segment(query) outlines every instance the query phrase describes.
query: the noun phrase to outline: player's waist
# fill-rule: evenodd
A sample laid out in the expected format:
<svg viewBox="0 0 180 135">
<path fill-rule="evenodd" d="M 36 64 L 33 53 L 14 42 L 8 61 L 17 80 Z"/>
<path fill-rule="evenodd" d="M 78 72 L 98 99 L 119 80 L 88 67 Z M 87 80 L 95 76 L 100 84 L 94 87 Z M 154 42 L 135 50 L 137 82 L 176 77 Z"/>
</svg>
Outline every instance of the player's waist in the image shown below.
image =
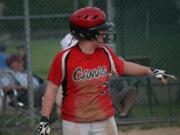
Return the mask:
<svg viewBox="0 0 180 135">
<path fill-rule="evenodd" d="M 82 115 L 84 114 L 80 115 L 74 114 L 62 112 L 61 116 L 63 120 L 65 120 L 75 122 L 79 122 L 83 123 L 90 122 L 100 121 L 108 119 L 108 118 L 113 116 L 114 114 L 114 109 L 112 108 L 104 112 L 92 112 L 94 113 L 90 112 L 86 112 L 86 114 Z"/>
</svg>

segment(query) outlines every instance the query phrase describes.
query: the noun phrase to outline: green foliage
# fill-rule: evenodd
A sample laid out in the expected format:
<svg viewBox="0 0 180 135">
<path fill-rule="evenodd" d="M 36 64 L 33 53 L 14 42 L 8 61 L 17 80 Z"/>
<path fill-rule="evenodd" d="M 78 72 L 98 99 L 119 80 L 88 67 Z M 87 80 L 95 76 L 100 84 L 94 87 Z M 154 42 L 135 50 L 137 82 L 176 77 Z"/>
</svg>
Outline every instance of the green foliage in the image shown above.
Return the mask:
<svg viewBox="0 0 180 135">
<path fill-rule="evenodd" d="M 47 40 L 33 41 L 32 44 L 32 63 L 33 73 L 35 73 L 46 79 L 47 77 L 48 72 L 53 59 L 58 51 L 60 50 L 60 46 L 58 42 L 60 41 L 56 40 L 50 39 L 52 40 Z"/>
</svg>

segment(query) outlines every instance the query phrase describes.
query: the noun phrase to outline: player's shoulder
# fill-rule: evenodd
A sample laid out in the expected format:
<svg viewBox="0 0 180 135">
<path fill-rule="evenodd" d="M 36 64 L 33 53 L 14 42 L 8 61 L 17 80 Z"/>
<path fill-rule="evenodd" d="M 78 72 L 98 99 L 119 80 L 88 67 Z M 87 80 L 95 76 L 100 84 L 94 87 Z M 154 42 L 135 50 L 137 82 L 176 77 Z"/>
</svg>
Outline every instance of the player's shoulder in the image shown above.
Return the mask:
<svg viewBox="0 0 180 135">
<path fill-rule="evenodd" d="M 111 55 L 115 56 L 120 59 L 124 61 L 124 58 L 116 54 L 112 48 L 108 45 L 107 44 L 103 46 L 106 52 L 107 52 Z"/>
<path fill-rule="evenodd" d="M 110 49 L 109 45 L 108 44 L 104 44 L 103 47 L 104 48 Z"/>
<path fill-rule="evenodd" d="M 74 47 L 70 47 L 72 48 L 68 48 L 61 50 L 56 54 L 61 55 L 62 55 L 67 53 L 71 51 Z"/>
<path fill-rule="evenodd" d="M 111 54 L 114 54 L 114 51 L 108 46 L 110 45 L 105 44 L 104 46 L 103 44 L 103 49 L 107 52 Z"/>
<path fill-rule="evenodd" d="M 64 49 L 57 52 L 55 57 L 58 59 L 60 59 L 68 54 L 69 54 L 69 52 L 73 50 L 74 47 L 72 47 L 70 48 Z"/>
</svg>

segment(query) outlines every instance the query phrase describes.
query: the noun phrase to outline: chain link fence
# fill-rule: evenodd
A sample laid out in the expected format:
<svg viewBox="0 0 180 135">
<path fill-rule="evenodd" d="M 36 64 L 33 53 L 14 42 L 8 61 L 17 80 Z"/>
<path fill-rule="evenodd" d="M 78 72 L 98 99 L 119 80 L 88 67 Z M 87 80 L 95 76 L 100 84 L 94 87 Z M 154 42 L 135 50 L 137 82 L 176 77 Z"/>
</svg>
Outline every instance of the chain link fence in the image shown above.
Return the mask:
<svg viewBox="0 0 180 135">
<path fill-rule="evenodd" d="M 1 45 L 5 45 L 9 54 L 17 53 L 16 46 L 24 44 L 27 46 L 29 59 L 27 64 L 30 78 L 29 81 L 31 85 L 31 70 L 33 75 L 35 74 L 46 80 L 47 74 L 52 60 L 57 51 L 61 50 L 59 43 L 60 40 L 69 30 L 68 16 L 77 9 L 89 5 L 93 5 L 99 7 L 107 13 L 107 21 L 114 22 L 116 29 L 116 38 L 115 49 L 117 54 L 127 59 L 146 65 L 164 69 L 173 74 L 179 77 L 180 76 L 179 63 L 180 56 L 178 53 L 180 50 L 180 37 L 180 0 L 164 0 L 163 2 L 159 0 L 94 0 L 73 0 L 69 1 L 59 0 L 15 0 L 11 1 L 5 0 L 0 0 L 0 41 Z M 113 78 L 112 81 L 116 81 L 120 79 L 126 79 L 131 82 L 136 82 L 132 84 L 138 89 L 138 95 L 133 106 L 128 123 L 133 123 L 134 118 L 138 122 L 150 121 L 153 119 L 147 119 L 153 117 L 156 121 L 158 117 L 163 119 L 160 120 L 171 120 L 174 118 L 179 117 L 180 111 L 180 101 L 178 97 L 180 96 L 180 84 L 179 80 L 171 82 L 168 86 L 162 86 L 157 81 L 150 78 Z M 1 110 L 1 122 L 2 127 L 10 126 L 29 125 L 29 120 L 33 126 L 33 122 L 29 118 L 35 120 L 39 119 L 39 112 L 32 111 L 35 106 L 31 106 L 30 109 L 14 109 L 10 108 L 10 112 Z M 116 110 L 116 116 L 119 117 L 118 101 L 115 102 Z M 32 95 L 28 101 L 33 101 L 33 95 L 31 89 L 30 94 Z"/>
<path fill-rule="evenodd" d="M 180 65 L 176 62 L 180 58 L 177 55 L 178 50 L 180 50 L 179 45 L 179 35 L 180 31 L 179 26 L 179 1 L 173 0 L 158 1 L 156 0 L 132 0 L 124 1 L 122 0 L 114 2 L 116 12 L 114 20 L 116 25 L 117 33 L 117 43 L 116 45 L 118 49 L 120 54 L 121 54 L 125 57 L 144 56 L 148 56 L 151 61 L 151 65 L 157 67 L 161 68 L 162 67 L 168 71 L 173 73 L 179 76 L 179 69 L 178 71 Z"/>
</svg>

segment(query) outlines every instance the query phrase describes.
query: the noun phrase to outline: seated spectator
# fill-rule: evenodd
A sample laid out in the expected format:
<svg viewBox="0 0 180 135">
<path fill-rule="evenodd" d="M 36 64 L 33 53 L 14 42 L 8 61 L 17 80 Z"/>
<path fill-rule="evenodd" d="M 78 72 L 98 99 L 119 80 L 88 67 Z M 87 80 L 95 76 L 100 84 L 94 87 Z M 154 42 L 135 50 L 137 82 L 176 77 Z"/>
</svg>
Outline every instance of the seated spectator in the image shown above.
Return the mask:
<svg viewBox="0 0 180 135">
<path fill-rule="evenodd" d="M 18 92 L 18 101 L 22 102 L 25 105 L 29 104 L 28 103 L 28 96 L 27 98 L 28 92 L 27 93 L 28 85 L 27 74 L 24 70 L 23 63 L 21 59 L 19 59 L 19 57 L 15 55 L 11 55 L 8 60 L 9 69 L 1 71 L 0 80 L 0 87 L 6 92 L 10 92 L 14 89 L 16 89 Z M 38 80 L 40 79 L 34 76 L 33 76 L 32 80 L 34 92 L 34 96 L 36 103 L 35 101 L 35 106 L 40 106 L 41 104 L 41 99 L 43 95 L 45 86 L 44 82 Z"/>
<path fill-rule="evenodd" d="M 18 59 L 21 59 L 22 60 L 24 69 L 26 70 L 27 66 L 26 68 L 26 62 L 27 64 L 26 59 L 26 46 L 24 45 L 20 45 L 18 46 L 17 47 L 17 53 L 14 55 L 17 55 Z"/>
<path fill-rule="evenodd" d="M 8 56 L 8 54 L 6 52 L 6 46 L 2 44 L 0 44 L 0 70 L 2 70 L 8 68 L 7 62 Z"/>
<path fill-rule="evenodd" d="M 124 118 L 128 117 L 129 113 L 130 110 L 133 104 L 137 94 L 137 91 L 135 87 L 130 85 L 129 86 L 126 80 L 122 80 L 119 79 L 111 81 L 110 85 L 111 89 L 112 99 L 113 97 L 114 104 L 116 104 L 118 100 L 118 104 L 114 106 L 118 106 L 115 108 L 118 108 L 118 112 L 119 110 L 121 114 L 120 113 L 120 118 Z"/>
<path fill-rule="evenodd" d="M 11 55 L 8 60 L 8 62 L 9 68 L 13 71 L 12 73 L 15 78 L 20 84 L 22 87 L 26 88 L 28 87 L 27 74 L 24 70 L 24 66 L 23 65 L 24 63 L 21 58 L 15 55 Z M 39 87 L 39 83 L 37 79 L 34 77 L 33 78 L 33 86 L 35 89 Z"/>
</svg>

